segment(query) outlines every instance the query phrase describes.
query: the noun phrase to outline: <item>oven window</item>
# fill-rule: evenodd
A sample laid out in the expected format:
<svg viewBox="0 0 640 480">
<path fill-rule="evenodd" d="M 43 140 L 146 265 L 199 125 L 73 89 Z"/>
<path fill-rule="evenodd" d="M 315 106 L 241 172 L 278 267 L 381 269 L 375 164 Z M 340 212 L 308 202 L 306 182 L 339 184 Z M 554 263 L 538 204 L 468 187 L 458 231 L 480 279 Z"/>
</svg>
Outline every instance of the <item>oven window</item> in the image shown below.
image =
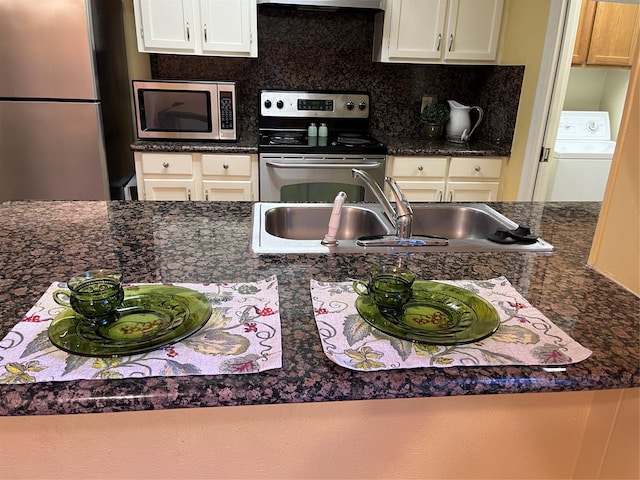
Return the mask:
<svg viewBox="0 0 640 480">
<path fill-rule="evenodd" d="M 330 183 L 316 182 L 314 183 L 306 183 L 287 185 L 282 187 L 280 193 L 281 201 L 290 202 L 333 202 L 336 196 L 340 191 L 344 191 L 347 195 L 348 202 L 360 202 L 364 201 L 365 190 L 364 187 L 358 185 L 339 183 Z"/>
<path fill-rule="evenodd" d="M 204 133 L 212 131 L 210 103 L 210 93 L 206 91 L 187 91 L 141 90 L 139 93 L 141 110 L 145 113 L 141 116 L 144 124 L 142 130 L 149 131 L 178 132 L 200 132 Z"/>
</svg>

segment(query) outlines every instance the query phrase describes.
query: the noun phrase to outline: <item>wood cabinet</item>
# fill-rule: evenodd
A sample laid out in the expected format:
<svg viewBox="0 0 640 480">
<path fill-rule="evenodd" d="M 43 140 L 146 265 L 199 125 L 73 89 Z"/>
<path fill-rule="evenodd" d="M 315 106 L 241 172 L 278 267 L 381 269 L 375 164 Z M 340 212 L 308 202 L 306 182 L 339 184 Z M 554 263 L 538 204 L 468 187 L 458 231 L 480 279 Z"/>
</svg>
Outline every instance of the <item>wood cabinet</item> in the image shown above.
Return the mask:
<svg viewBox="0 0 640 480">
<path fill-rule="evenodd" d="M 428 63 L 493 63 L 496 59 L 503 7 L 503 0 L 386 0 L 385 13 L 377 16 L 376 23 L 376 33 L 374 53 L 374 59 L 385 62 Z"/>
<path fill-rule="evenodd" d="M 572 63 L 576 65 L 601 66 L 630 67 L 640 28 L 640 5 L 635 4 L 615 3 L 586 0 L 582 4 Z"/>
<path fill-rule="evenodd" d="M 139 198 L 143 200 L 169 200 L 186 201 L 190 200 L 221 201 L 253 201 L 258 199 L 258 178 L 257 155 L 237 154 L 160 153 L 147 153 L 135 152 L 135 164 Z"/>
<path fill-rule="evenodd" d="M 134 0 L 134 11 L 138 48 L 140 52 L 155 53 L 188 54 L 223 56 L 257 57 L 257 5 L 255 0 Z"/>
<path fill-rule="evenodd" d="M 387 174 L 395 179 L 405 193 L 408 200 L 414 202 L 437 201 L 455 202 L 496 201 L 499 195 L 506 157 L 424 157 L 420 156 L 402 157 L 395 156 L 388 159 L 387 166 Z"/>
</svg>

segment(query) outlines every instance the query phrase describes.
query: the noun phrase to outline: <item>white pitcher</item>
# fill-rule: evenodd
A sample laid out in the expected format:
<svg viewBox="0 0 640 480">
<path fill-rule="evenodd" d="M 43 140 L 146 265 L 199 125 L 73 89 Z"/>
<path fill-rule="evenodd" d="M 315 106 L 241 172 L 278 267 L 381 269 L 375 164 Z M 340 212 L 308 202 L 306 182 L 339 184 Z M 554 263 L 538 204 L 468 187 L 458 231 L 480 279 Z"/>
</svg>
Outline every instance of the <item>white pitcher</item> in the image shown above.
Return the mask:
<svg viewBox="0 0 640 480">
<path fill-rule="evenodd" d="M 468 141 L 471 135 L 483 118 L 483 111 L 480 107 L 476 106 L 469 107 L 461 104 L 453 100 L 447 100 L 450 107 L 450 117 L 445 129 L 447 140 L 454 142 L 463 142 Z M 471 121 L 470 114 L 471 110 L 477 110 L 479 115 L 475 125 L 471 129 Z"/>
</svg>

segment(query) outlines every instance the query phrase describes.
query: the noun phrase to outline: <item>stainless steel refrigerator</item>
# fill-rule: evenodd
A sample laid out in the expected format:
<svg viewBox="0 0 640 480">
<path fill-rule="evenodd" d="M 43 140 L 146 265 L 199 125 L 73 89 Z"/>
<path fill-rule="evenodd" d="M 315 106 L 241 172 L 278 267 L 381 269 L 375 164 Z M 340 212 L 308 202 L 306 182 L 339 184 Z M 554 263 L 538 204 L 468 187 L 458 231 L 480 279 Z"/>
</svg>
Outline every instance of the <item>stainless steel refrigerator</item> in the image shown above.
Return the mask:
<svg viewBox="0 0 640 480">
<path fill-rule="evenodd" d="M 134 138 L 121 0 L 0 0 L 0 201 L 30 199 L 75 200 L 98 200 L 123 198 L 125 185 L 134 174 L 133 156 L 129 147 Z"/>
</svg>

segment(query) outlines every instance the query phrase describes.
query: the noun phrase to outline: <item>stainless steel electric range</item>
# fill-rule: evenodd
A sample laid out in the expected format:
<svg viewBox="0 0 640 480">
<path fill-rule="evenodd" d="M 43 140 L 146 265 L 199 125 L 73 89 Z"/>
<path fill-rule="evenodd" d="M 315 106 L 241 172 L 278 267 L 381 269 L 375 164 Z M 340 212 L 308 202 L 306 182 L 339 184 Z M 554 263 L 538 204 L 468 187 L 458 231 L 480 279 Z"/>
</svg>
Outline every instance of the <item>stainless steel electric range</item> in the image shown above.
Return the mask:
<svg viewBox="0 0 640 480">
<path fill-rule="evenodd" d="M 364 92 L 262 90 L 260 94 L 259 135 L 259 173 L 261 201 L 333 201 L 338 192 L 345 191 L 349 202 L 376 200 L 361 182 L 352 176 L 352 168 L 364 169 L 381 185 L 384 179 L 386 156 L 386 146 L 369 135 L 370 95 Z"/>
</svg>

